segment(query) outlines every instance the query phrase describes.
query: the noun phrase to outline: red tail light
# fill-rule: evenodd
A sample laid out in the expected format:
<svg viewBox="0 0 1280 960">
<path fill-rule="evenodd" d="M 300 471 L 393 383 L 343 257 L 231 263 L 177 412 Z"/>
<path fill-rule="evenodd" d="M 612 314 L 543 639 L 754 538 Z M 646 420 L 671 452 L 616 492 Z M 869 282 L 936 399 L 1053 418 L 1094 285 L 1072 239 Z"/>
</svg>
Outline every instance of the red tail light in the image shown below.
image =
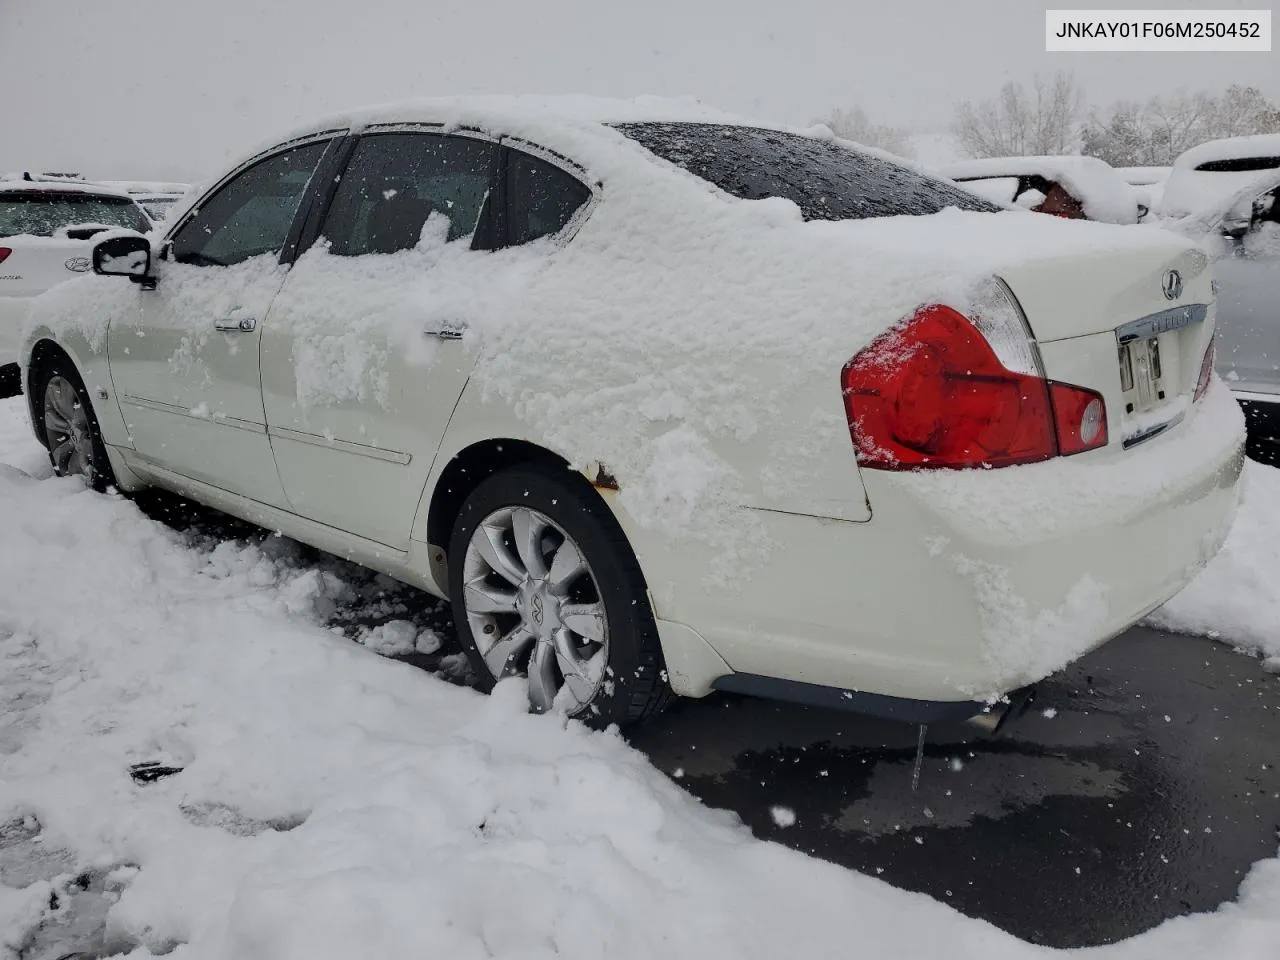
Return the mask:
<svg viewBox="0 0 1280 960">
<path fill-rule="evenodd" d="M 0 247 L 0 263 L 2 263 L 9 257 L 12 252 L 12 249 L 7 247 Z"/>
<path fill-rule="evenodd" d="M 1052 383 L 1039 376 L 1008 369 L 975 324 L 950 306 L 932 305 L 920 309 L 906 323 L 884 334 L 845 365 L 841 377 L 847 417 L 861 466 L 891 470 L 927 468 L 999 467 L 1038 461 L 1107 444 L 1105 403 L 1099 394 L 1079 387 Z"/>
<path fill-rule="evenodd" d="M 1199 373 L 1197 384 L 1194 393 L 1193 402 L 1199 401 L 1203 396 L 1211 383 L 1216 362 L 1216 333 L 1211 338 L 1204 355 Z"/>
<path fill-rule="evenodd" d="M 1050 382 L 1049 386 L 1059 454 L 1070 455 L 1105 445 L 1108 441 L 1105 402 L 1100 394 L 1094 391 L 1072 385 Z"/>
</svg>

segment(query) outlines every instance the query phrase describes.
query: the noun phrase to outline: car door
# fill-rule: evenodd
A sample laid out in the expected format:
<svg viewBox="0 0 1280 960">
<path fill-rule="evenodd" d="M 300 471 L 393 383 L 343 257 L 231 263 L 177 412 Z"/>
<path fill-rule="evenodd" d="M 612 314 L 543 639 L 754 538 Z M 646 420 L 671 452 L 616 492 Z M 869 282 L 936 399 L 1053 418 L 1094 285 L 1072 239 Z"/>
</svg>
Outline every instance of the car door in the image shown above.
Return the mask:
<svg viewBox="0 0 1280 960">
<path fill-rule="evenodd" d="M 1214 263 L 1214 272 L 1218 286 L 1217 305 L 1217 369 L 1234 391 L 1280 396 L 1280 202 L 1274 189 L 1253 203 L 1257 212 L 1243 235 L 1230 241 L 1229 253 Z"/>
<path fill-rule="evenodd" d="M 137 311 L 129 321 L 110 324 L 107 346 L 117 398 L 139 460 L 272 506 L 288 507 L 266 433 L 260 383 L 260 325 L 288 270 L 290 234 L 296 239 L 300 209 L 313 175 L 333 141 L 331 136 L 285 145 L 235 171 L 204 198 L 169 234 L 157 263 L 155 289 L 137 288 Z"/>
<path fill-rule="evenodd" d="M 529 264 L 499 249 L 558 232 L 591 192 L 551 163 L 504 147 L 480 134 L 401 128 L 367 132 L 358 142 L 318 228 L 319 240 L 299 259 L 271 310 L 263 340 L 263 386 L 266 417 L 279 472 L 291 504 L 302 515 L 398 550 L 407 549 L 414 516 L 439 444 L 475 362 L 476 338 L 466 331 L 483 320 L 490 290 L 509 290 Z"/>
</svg>

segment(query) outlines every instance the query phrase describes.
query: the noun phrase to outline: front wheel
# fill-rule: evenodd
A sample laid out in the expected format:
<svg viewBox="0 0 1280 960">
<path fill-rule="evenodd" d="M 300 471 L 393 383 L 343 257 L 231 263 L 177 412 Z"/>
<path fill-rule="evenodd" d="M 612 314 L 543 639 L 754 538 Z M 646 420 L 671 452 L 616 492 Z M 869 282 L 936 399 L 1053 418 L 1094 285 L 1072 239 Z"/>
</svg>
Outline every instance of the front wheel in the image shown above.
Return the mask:
<svg viewBox="0 0 1280 960">
<path fill-rule="evenodd" d="M 115 483 L 98 423 L 81 377 L 69 361 L 60 357 L 45 364 L 32 391 L 39 400 L 46 444 L 55 474 L 59 476 L 82 476 L 93 489 L 102 492 Z"/>
<path fill-rule="evenodd" d="M 542 713 L 555 707 L 594 726 L 631 724 L 661 710 L 670 699 L 657 631 L 640 568 L 615 519 L 593 489 L 569 469 L 530 464 L 500 472 L 482 482 L 467 499 L 455 523 L 449 550 L 450 600 L 461 642 L 486 692 L 505 676 L 527 676 L 531 709 Z"/>
</svg>

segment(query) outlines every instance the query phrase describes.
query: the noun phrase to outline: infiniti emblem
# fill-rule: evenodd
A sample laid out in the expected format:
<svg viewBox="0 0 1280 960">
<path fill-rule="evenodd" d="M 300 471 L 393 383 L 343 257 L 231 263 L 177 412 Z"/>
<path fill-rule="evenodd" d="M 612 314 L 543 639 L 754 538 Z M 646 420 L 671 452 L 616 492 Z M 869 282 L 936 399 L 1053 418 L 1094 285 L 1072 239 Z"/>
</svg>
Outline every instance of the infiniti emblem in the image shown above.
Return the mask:
<svg viewBox="0 0 1280 960">
<path fill-rule="evenodd" d="M 1183 286 L 1182 275 L 1176 270 L 1171 269 L 1165 272 L 1162 281 L 1162 288 L 1164 296 L 1169 300 L 1177 300 L 1181 295 Z"/>
<path fill-rule="evenodd" d="M 540 595 L 535 594 L 531 601 L 531 613 L 534 620 L 537 625 L 542 626 L 544 615 L 543 601 Z"/>
</svg>

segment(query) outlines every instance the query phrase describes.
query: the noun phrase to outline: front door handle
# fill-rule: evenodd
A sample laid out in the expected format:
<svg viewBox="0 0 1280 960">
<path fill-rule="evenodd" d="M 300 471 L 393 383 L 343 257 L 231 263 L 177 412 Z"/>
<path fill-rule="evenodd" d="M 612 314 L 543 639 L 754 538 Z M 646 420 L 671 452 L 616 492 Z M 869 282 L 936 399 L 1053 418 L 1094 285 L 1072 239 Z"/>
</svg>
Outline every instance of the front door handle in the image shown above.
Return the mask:
<svg viewBox="0 0 1280 960">
<path fill-rule="evenodd" d="M 445 321 L 437 325 L 424 330 L 425 335 L 444 340 L 458 340 L 462 339 L 467 329 L 467 324 L 457 321 Z"/>
<path fill-rule="evenodd" d="M 256 329 L 256 318 L 226 318 L 215 320 L 214 326 L 216 330 L 223 333 L 251 332 Z"/>
</svg>

